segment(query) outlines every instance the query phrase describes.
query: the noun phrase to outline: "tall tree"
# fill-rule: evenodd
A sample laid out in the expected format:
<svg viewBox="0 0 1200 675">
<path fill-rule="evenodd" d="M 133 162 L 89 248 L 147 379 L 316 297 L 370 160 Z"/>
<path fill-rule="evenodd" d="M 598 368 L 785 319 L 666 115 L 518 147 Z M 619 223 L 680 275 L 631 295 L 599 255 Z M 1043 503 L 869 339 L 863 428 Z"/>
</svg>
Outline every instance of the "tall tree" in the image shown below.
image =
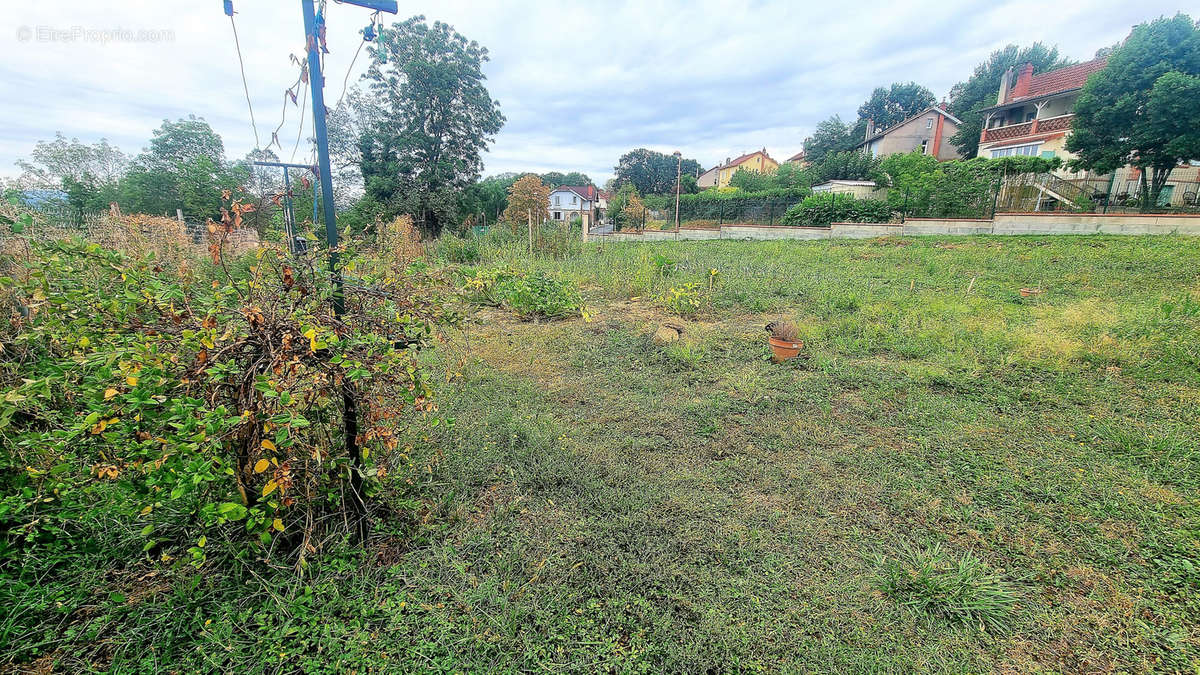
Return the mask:
<svg viewBox="0 0 1200 675">
<path fill-rule="evenodd" d="M 387 206 L 387 212 L 412 214 L 425 231 L 435 234 L 456 220 L 457 192 L 471 185 L 482 169 L 482 154 L 505 122 L 497 101 L 492 99 L 484 83 L 482 64 L 488 60 L 487 49 L 457 33 L 451 26 L 437 21 L 431 27 L 418 15 L 381 31 L 374 47 L 369 47 L 373 60 L 365 76 L 373 93 L 380 99 L 381 118 L 362 139 L 362 170 L 367 194 Z"/>
<path fill-rule="evenodd" d="M 876 129 L 886 129 L 932 106 L 937 101 L 929 89 L 914 82 L 894 83 L 888 88 L 878 87 L 873 91 L 871 97 L 858 108 L 859 120 L 872 120 Z M 863 139 L 855 138 L 856 143 Z"/>
<path fill-rule="evenodd" d="M 813 135 L 805 139 L 804 144 L 805 158 L 814 165 L 821 163 L 827 154 L 847 151 L 855 145 L 856 141 L 851 135 L 851 129 L 842 120 L 839 115 L 836 114 L 818 123 Z"/>
<path fill-rule="evenodd" d="M 595 185 L 587 175 L 577 171 L 573 171 L 565 174 L 560 172 L 549 172 L 541 175 L 542 180 L 552 188 L 564 185 L 576 186 Z"/>
<path fill-rule="evenodd" d="M 1018 68 L 1026 62 L 1032 63 L 1035 74 L 1071 65 L 1071 61 L 1061 57 L 1056 46 L 1046 46 L 1038 41 L 1022 49 L 1013 43 L 992 53 L 986 61 L 978 65 L 968 79 L 953 86 L 950 92 L 948 110 L 963 122 L 949 141 L 956 146 L 963 157 L 971 158 L 977 154 L 979 139 L 982 128 L 982 116 L 979 110 L 996 104 L 1001 77 L 1010 68 Z"/>
<path fill-rule="evenodd" d="M 28 160 L 17 160 L 16 165 L 23 170 L 18 182 L 26 188 L 59 189 L 65 179 L 76 183 L 93 182 L 104 185 L 115 184 L 124 172 L 128 164 L 126 155 L 102 137 L 98 143 L 90 145 L 80 142 L 76 137 L 69 140 L 59 131 L 53 141 L 39 141 L 35 146 Z"/>
<path fill-rule="evenodd" d="M 540 177 L 535 174 L 526 174 L 513 183 L 508 192 L 508 205 L 504 212 L 504 220 L 509 223 L 514 232 L 520 231 L 521 227 L 526 225 L 531 214 L 534 222 L 539 224 L 548 218 L 549 199 L 551 188 L 542 181 Z"/>
<path fill-rule="evenodd" d="M 220 217 L 222 190 L 236 190 L 248 180 L 249 172 L 245 164 L 233 165 L 225 160 L 222 139 L 203 118 L 190 117 L 173 122 L 166 120 L 153 132 L 150 144 L 135 160 L 120 183 L 120 203 L 126 211 L 174 216 L 176 209 L 181 209 L 187 220 L 197 222 Z"/>
<path fill-rule="evenodd" d="M 1109 172 L 1127 164 L 1140 168 L 1142 208 L 1147 209 L 1156 202 L 1171 170 L 1186 160 L 1200 159 L 1200 139 L 1196 131 L 1200 126 L 1200 108 L 1195 97 L 1200 88 L 1200 27 L 1187 15 L 1180 13 L 1171 18 L 1163 18 L 1136 26 L 1128 37 L 1109 57 L 1105 68 L 1089 77 L 1076 103 L 1071 135 L 1067 139 L 1067 149 L 1079 155 L 1070 163 L 1073 168 Z"/>
<path fill-rule="evenodd" d="M 698 174 L 703 169 L 695 159 L 683 159 L 679 163 L 674 156 L 643 148 L 639 148 L 623 154 L 614 170 L 618 189 L 623 184 L 632 184 L 640 194 L 673 194 L 675 190 L 677 171 L 681 174 Z"/>
</svg>

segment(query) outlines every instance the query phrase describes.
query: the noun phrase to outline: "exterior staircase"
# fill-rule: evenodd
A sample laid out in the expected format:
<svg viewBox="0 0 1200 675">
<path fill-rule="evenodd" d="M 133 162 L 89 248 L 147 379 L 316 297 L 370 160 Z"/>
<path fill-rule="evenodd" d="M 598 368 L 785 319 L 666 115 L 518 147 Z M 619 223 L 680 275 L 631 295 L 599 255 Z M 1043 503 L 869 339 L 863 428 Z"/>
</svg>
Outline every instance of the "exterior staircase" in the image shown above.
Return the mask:
<svg viewBox="0 0 1200 675">
<path fill-rule="evenodd" d="M 1090 194 L 1086 189 L 1051 173 L 1042 175 L 1040 181 L 1032 183 L 1032 186 L 1046 196 L 1055 199 L 1063 209 L 1074 211 L 1082 211 L 1083 207 L 1078 204 L 1085 197 L 1090 199 Z"/>
</svg>

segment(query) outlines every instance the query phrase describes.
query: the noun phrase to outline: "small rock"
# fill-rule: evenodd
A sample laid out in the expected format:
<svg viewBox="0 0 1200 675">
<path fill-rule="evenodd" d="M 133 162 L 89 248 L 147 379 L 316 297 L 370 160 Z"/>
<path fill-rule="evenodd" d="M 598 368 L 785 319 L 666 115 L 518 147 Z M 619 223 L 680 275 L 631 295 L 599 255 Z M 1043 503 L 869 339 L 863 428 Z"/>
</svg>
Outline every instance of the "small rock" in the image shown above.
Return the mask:
<svg viewBox="0 0 1200 675">
<path fill-rule="evenodd" d="M 667 344 L 677 341 L 685 331 L 682 325 L 670 322 L 662 325 L 658 328 L 653 337 L 654 342 L 661 344 Z"/>
</svg>

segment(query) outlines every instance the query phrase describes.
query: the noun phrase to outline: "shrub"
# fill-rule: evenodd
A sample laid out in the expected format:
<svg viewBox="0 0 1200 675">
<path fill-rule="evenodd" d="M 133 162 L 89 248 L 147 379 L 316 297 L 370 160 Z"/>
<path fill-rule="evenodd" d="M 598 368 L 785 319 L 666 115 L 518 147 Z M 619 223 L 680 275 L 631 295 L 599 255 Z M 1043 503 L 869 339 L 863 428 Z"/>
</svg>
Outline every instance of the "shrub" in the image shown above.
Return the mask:
<svg viewBox="0 0 1200 675">
<path fill-rule="evenodd" d="M 869 199 L 857 200 L 849 195 L 826 192 L 810 196 L 799 204 L 789 209 L 782 219 L 783 224 L 788 225 L 818 227 L 825 227 L 834 222 L 884 223 L 890 221 L 892 210 L 885 200 Z"/>
<path fill-rule="evenodd" d="M 582 297 L 571 282 L 558 280 L 539 272 L 527 274 L 506 268 L 480 270 L 469 272 L 460 289 L 461 297 L 474 304 L 502 307 L 511 311 L 524 320 L 559 318 L 584 311 Z"/>
<path fill-rule="evenodd" d="M 27 257 L 3 260 L 0 300 L 17 320 L 4 324 L 0 394 L 0 518 L 5 532 L 22 534 L 0 542 L 0 560 L 55 548 L 105 545 L 89 527 L 87 515 L 99 507 L 107 513 L 105 527 L 142 533 L 146 552 L 200 563 L 216 552 L 250 558 L 286 557 L 298 565 L 345 522 L 364 532 L 368 497 L 404 483 L 406 460 L 397 449 L 410 427 L 432 413 L 430 378 L 417 353 L 433 346 L 436 326 L 453 319 L 436 300 L 436 280 L 347 242 L 344 260 L 356 283 L 346 285 L 346 315 L 336 320 L 329 309 L 334 290 L 324 266 L 295 258 L 277 247 L 263 247 L 249 267 L 228 264 L 216 237 L 218 267 L 198 261 L 178 269 L 165 268 L 152 256 L 134 257 L 80 241 L 31 243 Z M 346 435 L 343 416 L 357 425 L 357 433 Z M 212 230 L 227 233 L 229 223 L 218 223 Z"/>
<path fill-rule="evenodd" d="M 973 625 L 995 632 L 1007 628 L 1010 610 L 1016 599 L 1016 594 L 1010 583 L 997 576 L 989 573 L 983 563 L 968 552 L 954 561 L 937 544 L 929 548 L 904 550 L 900 559 L 878 560 L 880 566 L 876 586 L 881 592 L 901 605 L 927 615 L 962 625 Z"/>
</svg>

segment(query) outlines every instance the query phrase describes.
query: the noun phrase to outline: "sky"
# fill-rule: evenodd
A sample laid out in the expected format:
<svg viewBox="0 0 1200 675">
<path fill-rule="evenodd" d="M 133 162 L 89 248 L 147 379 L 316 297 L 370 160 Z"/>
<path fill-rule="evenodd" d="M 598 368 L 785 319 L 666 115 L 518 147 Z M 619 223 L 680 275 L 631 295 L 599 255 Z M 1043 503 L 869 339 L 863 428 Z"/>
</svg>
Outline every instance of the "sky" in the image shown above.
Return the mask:
<svg viewBox="0 0 1200 675">
<path fill-rule="evenodd" d="M 849 122 L 874 87 L 915 80 L 942 98 L 993 51 L 1009 43 L 1049 42 L 1070 58 L 1084 60 L 1124 38 L 1135 24 L 1184 9 L 1182 5 L 1153 0 L 929 2 L 859 0 L 852 5 L 782 1 L 664 1 L 400 0 L 399 19 L 418 14 L 446 23 L 488 49 L 487 86 L 508 120 L 485 156 L 485 176 L 508 171 L 583 171 L 599 184 L 611 176 L 620 154 L 640 146 L 668 153 L 678 150 L 707 167 L 761 147 L 780 162 L 797 152 L 818 122 L 836 112 Z M 0 62 L 0 177 L 17 176 L 15 162 L 57 132 L 91 143 L 104 137 L 132 156 L 142 150 L 161 121 L 194 115 L 205 118 L 223 138 L 228 157 L 240 158 L 255 147 L 231 26 L 218 0 L 41 0 L 6 3 L 0 34 L 7 58 Z M 301 4 L 292 0 L 234 0 L 235 16 L 259 138 L 265 146 L 278 124 L 287 159 L 299 133 L 299 108 L 282 105 L 283 92 L 297 77 L 289 54 L 303 55 Z M 350 68 L 369 10 L 330 1 L 327 22 L 326 96 L 331 108 L 348 73 L 352 85 L 368 64 L 365 49 Z M 307 155 L 303 139 L 297 160 Z"/>
</svg>

